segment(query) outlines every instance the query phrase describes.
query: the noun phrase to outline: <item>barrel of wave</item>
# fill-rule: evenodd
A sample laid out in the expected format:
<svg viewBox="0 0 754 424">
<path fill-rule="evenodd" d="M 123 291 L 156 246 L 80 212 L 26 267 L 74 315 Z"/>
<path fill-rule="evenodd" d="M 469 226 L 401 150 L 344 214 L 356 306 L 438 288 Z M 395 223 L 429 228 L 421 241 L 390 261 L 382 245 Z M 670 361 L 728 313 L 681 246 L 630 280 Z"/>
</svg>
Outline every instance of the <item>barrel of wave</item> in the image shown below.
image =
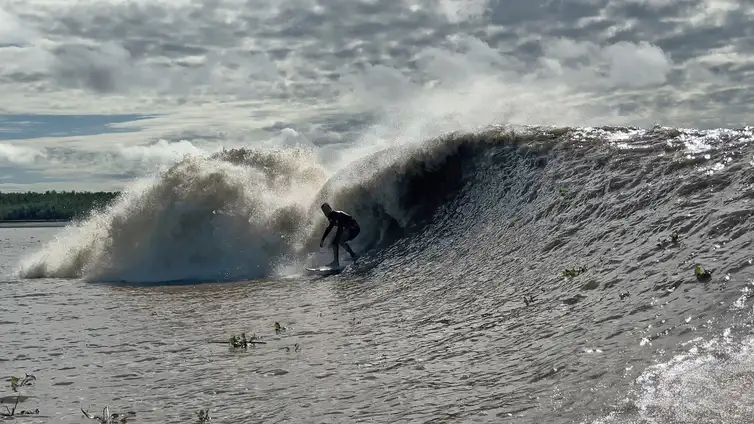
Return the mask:
<svg viewBox="0 0 754 424">
<path fill-rule="evenodd" d="M 326 201 L 335 209 L 344 211 L 354 217 L 359 223 L 361 230 L 359 234 L 349 245 L 359 254 L 387 247 L 410 232 L 418 229 L 431 220 L 434 213 L 462 183 L 461 166 L 464 156 L 458 153 L 465 140 L 428 140 L 420 145 L 399 146 L 379 151 L 353 161 L 333 175 L 322 187 L 307 210 L 307 217 L 313 217 L 312 225 L 308 225 L 309 232 L 305 240 L 304 250 L 316 251 L 327 221 L 319 207 Z M 325 255 L 320 260 L 331 261 Z"/>
</svg>

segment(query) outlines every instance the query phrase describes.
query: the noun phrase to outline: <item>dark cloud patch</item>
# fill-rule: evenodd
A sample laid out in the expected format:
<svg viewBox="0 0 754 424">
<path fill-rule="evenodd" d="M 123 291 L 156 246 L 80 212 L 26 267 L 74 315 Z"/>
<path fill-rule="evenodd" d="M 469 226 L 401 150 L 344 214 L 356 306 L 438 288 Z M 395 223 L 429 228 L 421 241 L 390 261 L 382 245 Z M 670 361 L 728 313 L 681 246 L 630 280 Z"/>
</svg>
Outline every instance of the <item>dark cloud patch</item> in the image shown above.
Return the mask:
<svg viewBox="0 0 754 424">
<path fill-rule="evenodd" d="M 526 23 L 530 23 L 544 19 L 543 15 L 551 11 L 554 7 L 549 7 L 545 4 L 541 2 L 529 1 L 509 1 L 497 0 L 490 6 L 489 18 L 490 22 L 497 25 L 506 25 L 517 26 Z"/>
<path fill-rule="evenodd" d="M 287 128 L 294 128 L 295 124 L 288 122 L 289 123 L 277 121 L 273 125 L 262 127 L 261 130 L 271 132 L 275 132 L 275 133 Z"/>
<path fill-rule="evenodd" d="M 497 46 L 514 45 L 518 44 L 521 40 L 521 36 L 510 28 L 504 27 L 502 28 L 496 28 L 495 32 L 491 34 L 486 34 L 477 36 L 478 38 L 486 40 L 492 44 Z"/>
<path fill-rule="evenodd" d="M 330 132 L 343 134 L 354 133 L 367 127 L 374 122 L 375 116 L 373 113 L 359 113 L 357 114 L 341 115 L 325 117 L 313 123 L 319 128 L 319 131 L 325 133 Z"/>
<path fill-rule="evenodd" d="M 580 26 L 559 26 L 549 31 L 549 36 L 564 37 L 579 40 L 587 40 L 594 39 L 599 37 L 603 38 L 607 38 L 604 34 L 615 25 L 614 21 L 602 18 L 598 18 L 587 21 Z M 632 37 L 618 40 L 616 41 L 637 41 Z"/>
<path fill-rule="evenodd" d="M 284 60 L 288 58 L 290 54 L 294 51 L 289 48 L 271 48 L 265 52 L 274 60 Z"/>
<path fill-rule="evenodd" d="M 660 37 L 656 40 L 656 44 L 671 55 L 675 61 L 682 62 L 697 57 L 706 53 L 713 49 L 725 47 L 734 44 L 736 40 L 744 35 L 743 29 L 729 26 L 710 26 L 708 27 L 692 27 L 681 33 L 665 37 Z"/>
<path fill-rule="evenodd" d="M 574 27 L 578 19 L 590 17 L 598 17 L 602 8 L 607 4 L 608 0 L 601 0 L 593 2 L 587 1 L 556 1 L 544 2 L 521 0 L 497 0 L 490 5 L 489 22 L 493 24 L 514 27 L 525 27 L 538 32 L 548 33 L 551 27 Z"/>
<path fill-rule="evenodd" d="M 0 75 L 0 82 L 9 83 L 22 83 L 26 84 L 43 82 L 49 79 L 49 75 L 39 72 L 14 72 L 8 73 L 4 75 Z"/>
<path fill-rule="evenodd" d="M 540 57 L 544 54 L 541 41 L 530 40 L 522 43 L 515 46 L 514 53 L 517 58 L 530 61 L 536 59 Z"/>
<path fill-rule="evenodd" d="M 738 38 L 730 41 L 734 42 L 738 52 L 750 54 L 754 53 L 754 25 L 752 25 L 752 16 L 754 16 L 751 12 L 754 11 L 754 0 L 749 0 L 740 4 L 748 4 L 749 8 L 739 6 L 739 10 L 729 11 L 726 15 L 723 27 L 728 28 L 735 28 L 736 32 L 731 36 L 737 36 Z"/>
<path fill-rule="evenodd" d="M 748 85 L 754 80 L 754 62 L 747 62 L 749 63 L 735 64 L 726 64 L 720 65 L 721 72 L 727 76 L 731 81 Z M 753 89 L 752 93 L 754 93 Z"/>
<path fill-rule="evenodd" d="M 609 4 L 608 14 L 615 19 L 635 19 L 641 21 L 649 21 L 653 23 L 672 17 L 674 19 L 680 19 L 689 18 L 699 11 L 706 2 L 702 0 L 675 0 L 671 2 L 658 3 L 654 2 L 639 2 L 633 1 L 613 2 Z"/>
<path fill-rule="evenodd" d="M 137 60 L 149 57 L 157 57 L 180 58 L 187 56 L 193 56 L 204 55 L 209 51 L 206 47 L 200 46 L 195 46 L 178 44 L 173 42 L 163 43 L 154 40 L 139 38 L 127 39 L 122 41 L 123 47 L 128 51 L 132 58 Z"/>
<path fill-rule="evenodd" d="M 154 53 L 177 51 L 188 46 L 204 46 L 192 48 L 220 47 L 234 47 L 240 41 L 234 32 L 237 22 L 229 24 L 220 24 L 223 20 L 218 9 L 202 7 L 203 3 L 195 3 L 187 9 L 171 7 L 167 4 L 150 4 L 131 2 L 119 3 L 99 2 L 90 4 L 77 3 L 73 5 L 48 28 L 47 33 L 58 36 L 74 36 L 89 40 L 139 44 L 153 44 L 161 48 L 155 48 Z M 30 18 L 39 21 L 38 17 Z M 39 24 L 48 24 L 43 21 Z"/>
<path fill-rule="evenodd" d="M 100 48 L 84 46 L 76 44 L 66 44 L 56 48 L 53 52 L 57 60 L 54 69 L 55 76 L 59 82 L 65 86 L 73 88 L 85 88 L 104 93 L 114 92 L 119 89 L 120 80 L 119 75 L 123 71 L 124 57 L 118 57 L 118 52 L 112 55 Z"/>
<path fill-rule="evenodd" d="M 741 96 L 742 92 L 741 92 L 740 88 L 724 88 L 719 90 L 708 93 L 708 98 L 710 102 L 729 102 L 736 101 L 741 104 L 744 100 Z"/>
</svg>

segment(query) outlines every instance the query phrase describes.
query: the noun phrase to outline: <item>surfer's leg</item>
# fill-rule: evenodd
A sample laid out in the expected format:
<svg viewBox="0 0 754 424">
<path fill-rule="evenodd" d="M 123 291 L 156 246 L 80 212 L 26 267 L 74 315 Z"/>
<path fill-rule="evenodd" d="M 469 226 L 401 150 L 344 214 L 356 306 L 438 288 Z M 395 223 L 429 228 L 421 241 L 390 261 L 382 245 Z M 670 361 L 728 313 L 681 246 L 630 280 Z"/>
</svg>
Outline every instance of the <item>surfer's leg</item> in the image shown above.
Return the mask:
<svg viewBox="0 0 754 424">
<path fill-rule="evenodd" d="M 336 242 L 334 245 L 333 243 L 333 253 L 334 259 L 332 263 L 333 265 L 338 266 L 339 264 L 339 246 Z"/>
<path fill-rule="evenodd" d="M 343 245 L 351 257 L 352 259 L 356 259 L 357 255 L 355 253 L 348 244 L 349 243 L 344 242 Z"/>
<path fill-rule="evenodd" d="M 355 253 L 351 248 L 347 242 L 348 241 L 354 239 L 358 234 L 360 229 L 356 229 L 352 228 L 348 229 L 343 241 L 342 244 L 351 257 L 352 259 L 356 259 L 357 255 Z"/>
<path fill-rule="evenodd" d="M 332 244 L 334 260 L 330 265 L 333 266 L 339 266 L 339 246 L 341 243 L 341 239 L 343 235 L 342 229 L 339 225 L 334 236 Z"/>
</svg>

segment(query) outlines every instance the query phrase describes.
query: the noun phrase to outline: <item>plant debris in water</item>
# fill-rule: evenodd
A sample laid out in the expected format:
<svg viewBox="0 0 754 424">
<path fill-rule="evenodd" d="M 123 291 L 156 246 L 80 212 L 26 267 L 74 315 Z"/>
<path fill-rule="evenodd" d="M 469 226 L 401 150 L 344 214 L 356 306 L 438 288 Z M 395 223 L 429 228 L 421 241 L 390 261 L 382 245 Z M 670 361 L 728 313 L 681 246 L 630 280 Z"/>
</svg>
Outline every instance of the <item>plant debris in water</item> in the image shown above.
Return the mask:
<svg viewBox="0 0 754 424">
<path fill-rule="evenodd" d="M 572 278 L 577 276 L 584 272 L 586 272 L 587 268 L 582 266 L 577 268 L 569 269 L 564 270 L 562 274 L 565 277 Z"/>
<path fill-rule="evenodd" d="M 706 282 L 710 280 L 713 272 L 706 270 L 703 266 L 699 265 L 698 264 L 695 268 L 695 274 L 698 281 L 702 282 Z"/>
<path fill-rule="evenodd" d="M 298 352 L 300 349 L 300 345 L 297 343 L 295 343 L 293 347 L 294 352 Z M 285 352 L 290 352 L 291 348 L 289 346 L 285 346 L 280 349 L 284 349 L 287 351 Z"/>
<path fill-rule="evenodd" d="M 17 407 L 21 399 L 22 395 L 19 388 L 33 385 L 33 382 L 36 381 L 36 377 L 27 373 L 23 378 L 12 376 L 6 381 L 8 381 L 13 392 L 17 393 L 14 405 L 12 409 L 5 405 L 6 412 L 0 412 L 0 417 L 7 419 L 12 419 L 17 416 L 32 415 L 39 415 L 39 409 L 35 409 L 34 411 L 28 410 L 23 410 L 17 411 Z"/>
<path fill-rule="evenodd" d="M 110 413 L 109 406 L 104 407 L 101 415 L 92 415 L 85 411 L 82 406 L 81 411 L 84 416 L 90 419 L 98 421 L 103 424 L 114 424 L 127 423 L 129 417 L 135 416 L 135 412 L 128 412 L 124 414 L 114 413 Z"/>
<path fill-rule="evenodd" d="M 249 346 L 254 347 L 255 344 L 267 344 L 264 342 L 257 341 L 258 337 L 254 334 L 249 338 L 246 337 L 246 333 L 242 333 L 240 337 L 236 335 L 232 335 L 229 340 L 229 344 L 234 348 L 248 348 Z"/>
<path fill-rule="evenodd" d="M 10 381 L 11 388 L 13 392 L 18 392 L 18 387 L 31 386 L 36 379 L 35 375 L 25 374 L 25 377 L 22 379 L 18 377 L 12 376 L 6 381 Z"/>
<path fill-rule="evenodd" d="M 678 233 L 674 231 L 669 237 L 661 239 L 661 240 L 657 242 L 657 246 L 661 248 L 663 248 L 669 245 L 678 245 L 680 241 L 680 237 Z"/>
<path fill-rule="evenodd" d="M 201 409 L 198 411 L 196 413 L 198 417 L 198 422 L 199 424 L 203 424 L 208 422 L 212 419 L 211 418 L 209 414 L 210 409 L 208 408 L 206 409 Z"/>
</svg>

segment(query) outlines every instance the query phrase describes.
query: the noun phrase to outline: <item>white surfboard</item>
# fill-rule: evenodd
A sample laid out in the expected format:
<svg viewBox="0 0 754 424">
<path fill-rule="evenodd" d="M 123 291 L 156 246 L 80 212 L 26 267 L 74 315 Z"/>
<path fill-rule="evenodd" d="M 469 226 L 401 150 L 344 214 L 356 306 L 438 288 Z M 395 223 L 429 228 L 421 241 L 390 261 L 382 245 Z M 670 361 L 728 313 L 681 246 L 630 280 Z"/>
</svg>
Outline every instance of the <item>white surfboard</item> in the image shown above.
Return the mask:
<svg viewBox="0 0 754 424">
<path fill-rule="evenodd" d="M 311 274 L 322 275 L 324 276 L 338 274 L 345 268 L 342 266 L 336 268 L 327 266 L 321 266 L 314 268 L 306 267 L 306 271 Z"/>
</svg>

